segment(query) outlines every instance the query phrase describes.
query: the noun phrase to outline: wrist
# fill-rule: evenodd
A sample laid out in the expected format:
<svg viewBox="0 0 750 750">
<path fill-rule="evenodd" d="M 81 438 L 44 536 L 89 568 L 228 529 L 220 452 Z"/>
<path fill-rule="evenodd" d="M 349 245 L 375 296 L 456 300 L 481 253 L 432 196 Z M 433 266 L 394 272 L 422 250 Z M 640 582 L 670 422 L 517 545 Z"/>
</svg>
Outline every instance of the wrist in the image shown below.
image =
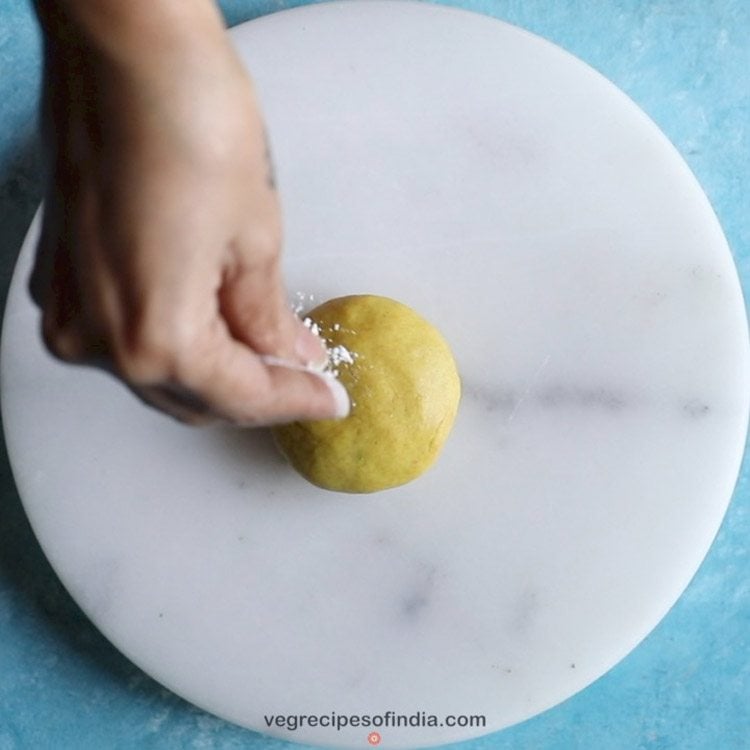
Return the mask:
<svg viewBox="0 0 750 750">
<path fill-rule="evenodd" d="M 211 0 L 37 0 L 36 8 L 48 45 L 52 47 L 73 45 L 90 50 L 107 59 L 124 64 L 148 64 L 152 58 L 164 59 L 171 51 L 184 49 L 186 44 L 193 46 L 213 42 L 224 33 L 223 20 L 215 3 Z"/>
</svg>

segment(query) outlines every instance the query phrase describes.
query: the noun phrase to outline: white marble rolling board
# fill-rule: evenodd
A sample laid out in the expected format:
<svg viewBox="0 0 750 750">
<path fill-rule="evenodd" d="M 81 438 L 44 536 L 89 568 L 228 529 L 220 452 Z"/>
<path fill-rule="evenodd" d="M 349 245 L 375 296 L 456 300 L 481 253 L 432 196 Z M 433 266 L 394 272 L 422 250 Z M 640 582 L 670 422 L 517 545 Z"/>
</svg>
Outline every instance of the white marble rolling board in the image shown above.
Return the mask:
<svg viewBox="0 0 750 750">
<path fill-rule="evenodd" d="M 457 425 L 436 467 L 407 487 L 369 496 L 338 495 L 309 486 L 280 460 L 265 432 L 185 428 L 140 405 L 122 386 L 102 373 L 59 365 L 43 351 L 25 286 L 38 224 L 31 227 L 9 297 L 2 349 L 3 416 L 14 472 L 29 518 L 49 559 L 75 599 L 114 644 L 157 680 L 203 708 L 243 725 L 291 739 L 333 746 L 366 746 L 369 728 L 267 728 L 264 715 L 383 714 L 486 715 L 486 727 L 378 727 L 383 747 L 415 747 L 483 734 L 538 713 L 586 686 L 630 651 L 673 605 L 702 560 L 720 524 L 737 477 L 748 417 L 748 336 L 740 286 L 723 234 L 694 177 L 664 136 L 621 92 L 569 54 L 514 27 L 466 12 L 400 1 L 307 6 L 233 29 L 233 39 L 255 77 L 266 110 L 286 217 L 286 266 L 289 289 L 322 298 L 361 291 L 389 295 L 410 304 L 441 328 L 454 349 L 464 383 Z"/>
</svg>

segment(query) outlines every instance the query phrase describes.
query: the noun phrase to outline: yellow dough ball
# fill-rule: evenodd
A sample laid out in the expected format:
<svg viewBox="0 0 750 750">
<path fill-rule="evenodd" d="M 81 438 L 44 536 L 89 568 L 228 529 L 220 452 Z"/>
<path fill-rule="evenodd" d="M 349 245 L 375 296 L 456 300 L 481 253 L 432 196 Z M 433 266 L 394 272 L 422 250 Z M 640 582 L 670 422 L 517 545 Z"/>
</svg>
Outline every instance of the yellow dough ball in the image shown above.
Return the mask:
<svg viewBox="0 0 750 750">
<path fill-rule="evenodd" d="M 314 484 L 327 489 L 356 493 L 372 492 L 402 485 L 419 476 L 435 461 L 452 427 L 460 399 L 460 381 L 450 348 L 440 333 L 408 306 L 386 297 L 370 295 L 354 295 L 329 300 L 309 313 L 309 317 L 317 326 L 329 349 L 329 365 L 349 393 L 352 404 L 350 415 L 346 419 L 298 422 L 274 428 L 274 436 L 281 450 L 297 471 Z"/>
</svg>

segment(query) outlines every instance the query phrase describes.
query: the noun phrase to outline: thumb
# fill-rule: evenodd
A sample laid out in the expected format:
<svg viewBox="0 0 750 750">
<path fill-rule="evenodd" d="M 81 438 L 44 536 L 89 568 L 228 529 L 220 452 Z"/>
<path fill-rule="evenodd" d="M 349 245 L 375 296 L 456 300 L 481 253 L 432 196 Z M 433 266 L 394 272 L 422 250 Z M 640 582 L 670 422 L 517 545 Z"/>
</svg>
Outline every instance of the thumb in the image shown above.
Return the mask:
<svg viewBox="0 0 750 750">
<path fill-rule="evenodd" d="M 267 355 L 259 357 L 246 346 L 227 335 L 219 333 L 210 346 L 198 347 L 207 354 L 191 359 L 190 367 L 182 373 L 180 385 L 200 400 L 212 414 L 239 424 L 257 426 L 299 420 L 341 418 L 348 415 L 350 402 L 344 386 L 329 373 L 310 370 L 297 363 Z"/>
</svg>

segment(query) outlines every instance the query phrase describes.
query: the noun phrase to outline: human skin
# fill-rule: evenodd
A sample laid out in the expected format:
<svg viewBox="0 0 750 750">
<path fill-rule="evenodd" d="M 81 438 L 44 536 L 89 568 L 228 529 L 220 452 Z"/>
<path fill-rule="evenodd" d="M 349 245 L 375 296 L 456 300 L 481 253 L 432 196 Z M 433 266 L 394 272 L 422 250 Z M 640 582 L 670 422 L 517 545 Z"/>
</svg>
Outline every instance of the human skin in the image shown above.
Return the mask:
<svg viewBox="0 0 750 750">
<path fill-rule="evenodd" d="M 281 271 L 282 220 L 262 116 L 251 81 L 231 47 L 216 6 L 209 0 L 42 0 L 36 8 L 45 34 L 45 75 L 41 116 L 48 173 L 43 227 L 29 290 L 42 312 L 43 338 L 49 350 L 63 361 L 101 366 L 122 380 L 143 401 L 183 421 L 195 424 L 223 420 L 246 426 L 345 416 L 350 405 L 343 387 L 331 377 L 311 371 L 325 362 L 325 349 L 288 307 Z"/>
</svg>

